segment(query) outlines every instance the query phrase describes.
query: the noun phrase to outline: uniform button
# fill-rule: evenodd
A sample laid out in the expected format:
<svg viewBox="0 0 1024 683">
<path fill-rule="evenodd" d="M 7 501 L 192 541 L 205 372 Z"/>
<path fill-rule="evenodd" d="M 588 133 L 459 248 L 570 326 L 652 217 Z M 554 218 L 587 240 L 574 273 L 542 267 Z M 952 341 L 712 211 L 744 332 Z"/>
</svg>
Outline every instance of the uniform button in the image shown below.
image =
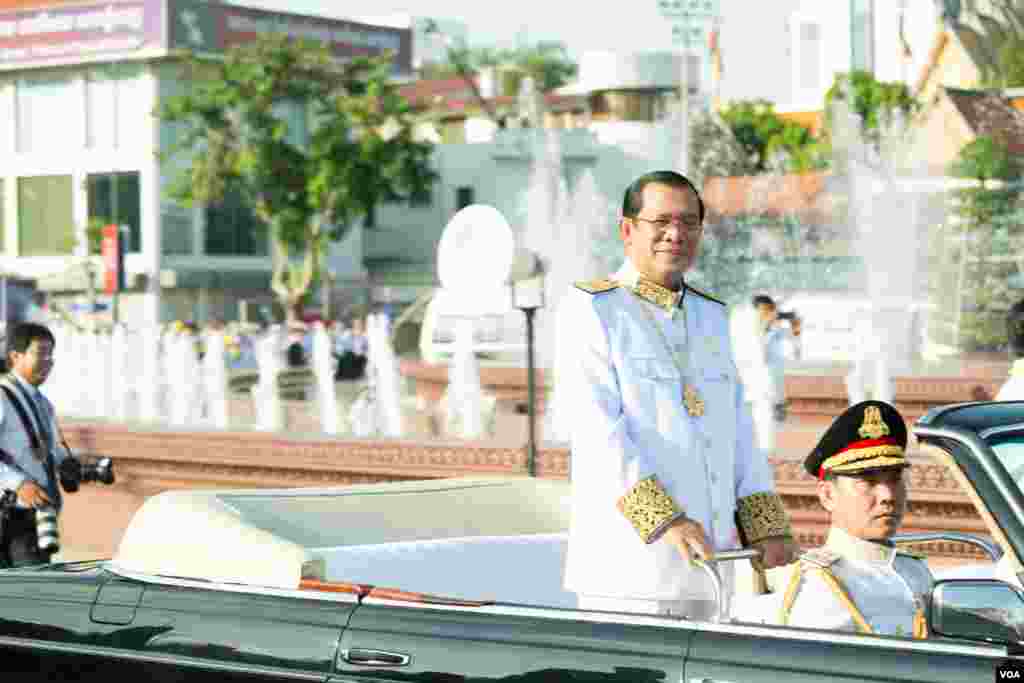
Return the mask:
<svg viewBox="0 0 1024 683">
<path fill-rule="evenodd" d="M 717 476 L 713 471 L 710 475 L 710 480 L 712 484 L 716 484 L 717 482 Z"/>
<path fill-rule="evenodd" d="M 704 437 L 704 444 L 705 448 L 711 448 L 712 444 L 712 441 L 710 437 Z"/>
</svg>

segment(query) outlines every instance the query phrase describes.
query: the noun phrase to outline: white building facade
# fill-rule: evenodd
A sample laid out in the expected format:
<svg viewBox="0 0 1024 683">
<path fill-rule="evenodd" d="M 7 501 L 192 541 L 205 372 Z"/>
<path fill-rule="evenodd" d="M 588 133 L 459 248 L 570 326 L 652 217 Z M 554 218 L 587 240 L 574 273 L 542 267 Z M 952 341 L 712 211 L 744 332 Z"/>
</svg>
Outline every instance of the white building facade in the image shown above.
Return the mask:
<svg viewBox="0 0 1024 683">
<path fill-rule="evenodd" d="M 325 40 L 338 55 L 395 51 L 395 75 L 406 76 L 411 72 L 411 31 L 188 0 L 139 0 L 131 2 L 100 2 L 0 11 L 0 256 L 5 272 L 35 279 L 39 288 L 59 299 L 79 297 L 86 288 L 85 227 L 93 220 L 124 225 L 126 290 L 120 297 L 121 320 L 146 325 L 176 319 L 233 318 L 240 299 L 269 304 L 270 251 L 268 238 L 259 236 L 251 211 L 230 198 L 216 207 L 184 208 L 167 197 L 167 186 L 182 168 L 181 161 L 161 161 L 160 154 L 173 146 L 175 129 L 152 115 L 159 105 L 181 88 L 175 56 L 185 49 L 212 56 L 264 33 L 279 32 Z M 335 251 L 339 280 L 364 278 L 360 258 L 347 253 L 360 248 L 357 238 Z M 94 270 L 103 271 L 99 256 L 91 257 Z"/>
</svg>

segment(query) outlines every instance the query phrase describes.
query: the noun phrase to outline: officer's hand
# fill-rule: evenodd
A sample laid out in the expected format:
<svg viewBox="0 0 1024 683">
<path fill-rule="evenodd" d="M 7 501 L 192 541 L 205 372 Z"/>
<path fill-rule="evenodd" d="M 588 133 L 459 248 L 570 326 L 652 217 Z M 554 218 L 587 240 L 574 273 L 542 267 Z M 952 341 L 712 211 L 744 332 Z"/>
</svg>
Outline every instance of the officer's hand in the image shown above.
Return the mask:
<svg viewBox="0 0 1024 683">
<path fill-rule="evenodd" d="M 671 524 L 663 534 L 661 540 L 674 546 L 684 560 L 689 563 L 695 556 L 704 559 L 713 554 L 712 547 L 702 526 L 699 522 L 682 516 Z"/>
<path fill-rule="evenodd" d="M 25 505 L 31 508 L 36 508 L 45 506 L 51 504 L 50 500 L 43 489 L 34 482 L 27 480 L 26 479 L 16 491 L 18 500 Z"/>
<path fill-rule="evenodd" d="M 756 568 L 769 569 L 787 564 L 794 561 L 798 555 L 797 547 L 790 537 L 772 537 L 753 543 L 752 547 L 761 551 L 762 555 L 759 561 L 753 562 Z"/>
</svg>

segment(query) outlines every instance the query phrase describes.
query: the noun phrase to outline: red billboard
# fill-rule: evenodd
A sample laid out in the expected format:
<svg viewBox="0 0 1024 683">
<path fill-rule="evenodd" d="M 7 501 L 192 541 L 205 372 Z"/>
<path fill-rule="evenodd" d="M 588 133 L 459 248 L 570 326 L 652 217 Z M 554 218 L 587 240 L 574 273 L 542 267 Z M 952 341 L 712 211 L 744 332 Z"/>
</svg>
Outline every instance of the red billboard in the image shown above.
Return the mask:
<svg viewBox="0 0 1024 683">
<path fill-rule="evenodd" d="M 120 237 L 120 232 L 117 225 L 112 224 L 103 227 L 102 233 L 101 254 L 104 267 L 104 292 L 109 295 L 122 290 L 123 276 L 123 250 Z"/>
</svg>

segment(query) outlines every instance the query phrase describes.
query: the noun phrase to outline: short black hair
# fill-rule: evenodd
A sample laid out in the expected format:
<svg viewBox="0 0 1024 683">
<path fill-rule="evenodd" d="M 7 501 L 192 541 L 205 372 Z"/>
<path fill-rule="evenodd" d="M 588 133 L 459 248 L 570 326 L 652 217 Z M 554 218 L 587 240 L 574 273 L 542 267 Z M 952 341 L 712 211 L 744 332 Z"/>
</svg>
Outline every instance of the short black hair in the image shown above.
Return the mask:
<svg viewBox="0 0 1024 683">
<path fill-rule="evenodd" d="M 48 341 L 52 344 L 55 344 L 55 339 L 51 331 L 45 326 L 41 324 L 32 322 L 23 322 L 15 325 L 10 331 L 7 336 L 6 345 L 6 355 L 12 352 L 25 353 L 33 341 L 40 340 Z"/>
<path fill-rule="evenodd" d="M 1021 300 L 1012 306 L 1006 318 L 1009 346 L 1011 354 L 1016 358 L 1024 357 L 1024 300 Z"/>
<path fill-rule="evenodd" d="M 635 218 L 643 208 L 643 191 L 646 186 L 653 183 L 667 185 L 673 187 L 692 190 L 698 201 L 700 221 L 703 221 L 705 214 L 705 207 L 699 192 L 694 184 L 682 174 L 668 170 L 660 170 L 647 173 L 634 180 L 625 191 L 622 207 L 622 217 Z"/>
<path fill-rule="evenodd" d="M 775 308 L 776 304 L 772 297 L 762 294 L 758 294 L 760 295 L 755 295 L 752 299 L 752 304 L 755 308 L 760 305 L 767 305 Z"/>
</svg>

